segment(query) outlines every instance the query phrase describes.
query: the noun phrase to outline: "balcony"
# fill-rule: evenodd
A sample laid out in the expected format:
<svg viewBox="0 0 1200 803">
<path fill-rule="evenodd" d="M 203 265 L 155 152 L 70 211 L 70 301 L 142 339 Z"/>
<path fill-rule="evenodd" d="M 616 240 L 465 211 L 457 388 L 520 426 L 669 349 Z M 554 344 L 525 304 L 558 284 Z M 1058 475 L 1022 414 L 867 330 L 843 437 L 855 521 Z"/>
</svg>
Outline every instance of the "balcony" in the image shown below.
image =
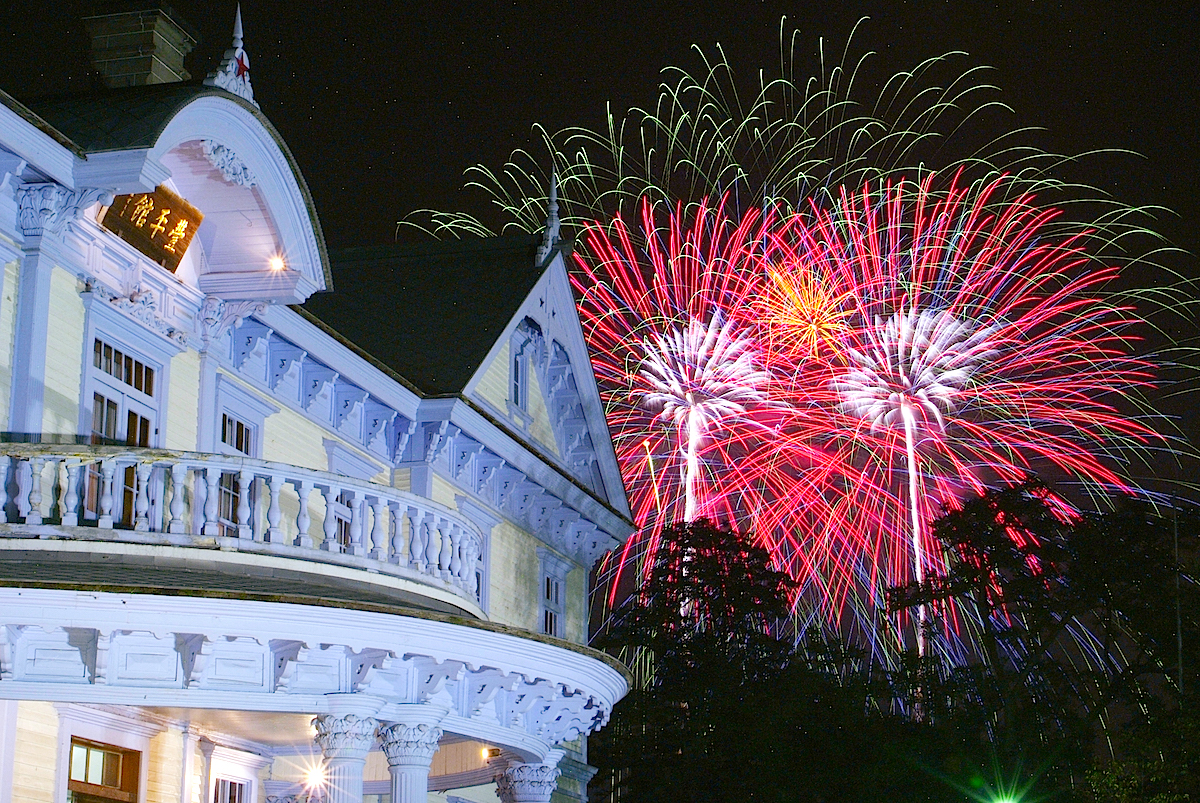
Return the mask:
<svg viewBox="0 0 1200 803">
<path fill-rule="evenodd" d="M 486 618 L 480 606 L 484 539 L 478 526 L 446 506 L 391 487 L 306 468 L 242 457 L 114 446 L 53 445 L 0 443 L 0 560 L 5 560 L 7 586 L 26 577 L 60 584 L 133 586 L 293 599 L 316 598 L 344 604 L 373 603 L 419 607 Z"/>
</svg>

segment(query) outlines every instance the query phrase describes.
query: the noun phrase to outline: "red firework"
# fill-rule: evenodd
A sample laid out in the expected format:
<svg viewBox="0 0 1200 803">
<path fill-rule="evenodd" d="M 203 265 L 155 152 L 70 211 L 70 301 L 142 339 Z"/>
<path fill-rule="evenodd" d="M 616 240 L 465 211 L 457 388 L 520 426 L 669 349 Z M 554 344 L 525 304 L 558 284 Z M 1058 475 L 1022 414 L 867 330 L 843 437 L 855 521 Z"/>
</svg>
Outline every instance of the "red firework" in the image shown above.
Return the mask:
<svg viewBox="0 0 1200 803">
<path fill-rule="evenodd" d="M 1117 268 L 1098 265 L 1084 250 L 1086 235 L 1056 236 L 1048 231 L 1058 212 L 1037 207 L 1031 196 L 1002 200 L 1003 179 L 975 191 L 956 185 L 934 194 L 932 175 L 919 185 L 904 182 L 841 197 L 825 208 L 818 205 L 766 235 L 764 293 L 752 320 L 775 383 L 771 391 L 792 415 L 777 441 L 749 456 L 776 502 L 759 510 L 754 529 L 771 540 L 777 557 L 811 588 L 836 619 L 865 594 L 880 603 L 880 590 L 938 574 L 946 567 L 927 526 L 940 510 L 992 486 L 1016 483 L 1034 471 L 1077 484 L 1089 495 L 1134 491 L 1119 469 L 1134 452 L 1162 439 L 1144 419 L 1121 412 L 1116 401 L 1138 397 L 1154 380 L 1153 362 L 1134 353 L 1142 321 L 1132 307 L 1110 301 Z M 828 470 L 814 474 L 806 465 L 814 453 L 825 454 Z M 924 637 L 918 628 L 917 646 L 924 653 Z M 819 518 L 808 513 L 816 499 Z"/>
</svg>

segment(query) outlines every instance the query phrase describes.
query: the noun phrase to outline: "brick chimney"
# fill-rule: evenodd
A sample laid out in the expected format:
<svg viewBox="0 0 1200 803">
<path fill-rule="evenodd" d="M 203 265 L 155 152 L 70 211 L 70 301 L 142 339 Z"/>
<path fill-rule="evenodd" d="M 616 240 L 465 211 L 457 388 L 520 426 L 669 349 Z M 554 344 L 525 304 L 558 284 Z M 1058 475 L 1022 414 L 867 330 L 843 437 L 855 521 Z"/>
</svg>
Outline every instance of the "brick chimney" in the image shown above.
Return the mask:
<svg viewBox="0 0 1200 803">
<path fill-rule="evenodd" d="M 109 3 L 99 14 L 82 19 L 91 40 L 91 62 L 106 85 L 111 88 L 185 81 L 192 77 L 184 68 L 184 58 L 196 45 L 198 37 L 176 11 L 157 2 Z"/>
</svg>

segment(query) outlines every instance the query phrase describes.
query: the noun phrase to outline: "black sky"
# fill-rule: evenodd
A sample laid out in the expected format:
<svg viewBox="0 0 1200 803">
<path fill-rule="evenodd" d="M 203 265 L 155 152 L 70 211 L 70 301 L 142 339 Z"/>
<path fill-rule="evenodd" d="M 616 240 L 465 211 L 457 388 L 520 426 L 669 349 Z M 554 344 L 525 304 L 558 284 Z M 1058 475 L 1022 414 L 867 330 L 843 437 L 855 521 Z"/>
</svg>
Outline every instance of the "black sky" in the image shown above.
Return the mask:
<svg viewBox="0 0 1200 803">
<path fill-rule="evenodd" d="M 1157 225 L 1177 246 L 1199 252 L 1197 181 L 1200 171 L 1196 126 L 1200 113 L 1196 60 L 1200 47 L 1197 25 L 1182 3 L 1096 2 L 773 2 L 599 2 L 357 3 L 245 0 L 243 13 L 256 97 L 295 153 L 313 192 L 329 243 L 333 247 L 387 242 L 395 236 L 395 221 L 416 207 L 459 208 L 486 214 L 485 199 L 460 190 L 463 169 L 479 161 L 497 168 L 513 148 L 529 144 L 531 126 L 600 125 L 607 101 L 617 108 L 652 103 L 662 66 L 700 67 L 693 42 L 710 52 L 721 41 L 732 63 L 750 77 L 758 67 L 776 64 L 781 17 L 800 31 L 801 51 L 815 53 L 820 36 L 838 53 L 860 17 L 871 17 L 855 37 L 854 51 L 877 50 L 874 66 L 884 76 L 951 49 L 969 51 L 960 64 L 993 66 L 989 79 L 1016 112 L 996 125 L 1045 127 L 1029 137 L 1045 148 L 1072 153 L 1101 148 L 1127 149 L 1144 155 L 1086 161 L 1084 177 L 1131 204 L 1159 204 L 1177 212 Z M 88 87 L 86 40 L 79 21 L 93 3 L 16 0 L 0 8 L 0 86 L 20 98 Z M 172 4 L 203 36 L 187 64 L 195 76 L 214 68 L 230 37 L 234 0 L 173 0 Z M 1179 268 L 1195 276 L 1194 259 L 1175 260 Z"/>
</svg>

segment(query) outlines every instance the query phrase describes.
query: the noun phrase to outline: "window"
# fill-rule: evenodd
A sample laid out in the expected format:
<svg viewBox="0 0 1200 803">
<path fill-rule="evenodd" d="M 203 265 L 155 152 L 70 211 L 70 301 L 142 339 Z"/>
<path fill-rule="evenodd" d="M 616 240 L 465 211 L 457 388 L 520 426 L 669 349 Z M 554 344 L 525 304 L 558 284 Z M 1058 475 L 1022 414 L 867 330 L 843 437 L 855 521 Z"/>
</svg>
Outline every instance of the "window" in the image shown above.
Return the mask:
<svg viewBox="0 0 1200 803">
<path fill-rule="evenodd" d="M 156 445 L 158 433 L 156 422 L 158 403 L 156 396 L 158 370 L 139 357 L 98 337 L 93 339 L 92 356 L 92 394 L 89 439 L 92 444 L 149 447 Z M 119 473 L 114 482 L 113 518 L 115 523 L 129 526 L 133 523 L 136 480 L 134 469 L 130 467 Z M 99 502 L 102 492 L 100 471 L 94 463 L 89 467 L 84 490 L 83 511 L 85 518 L 96 519 L 99 515 Z M 152 509 L 158 501 L 151 497 Z"/>
<path fill-rule="evenodd" d="M 561 636 L 562 598 L 561 579 L 549 576 L 544 576 L 543 596 L 542 603 L 543 612 L 542 631 L 546 635 Z"/>
<path fill-rule="evenodd" d="M 519 325 L 510 339 L 510 382 L 508 402 L 509 413 L 525 428 L 531 423 L 529 413 L 531 379 L 530 374 L 539 356 L 538 352 L 543 343 L 540 326 L 528 316 Z"/>
<path fill-rule="evenodd" d="M 214 788 L 214 803 L 248 803 L 247 790 L 247 785 L 242 782 L 225 779 L 217 779 Z"/>
<path fill-rule="evenodd" d="M 104 801 L 121 801 L 125 803 L 133 803 L 137 797 L 140 756 L 139 752 L 101 743 L 72 738 L 70 745 L 70 762 L 68 780 L 68 803 L 100 803 Z"/>
<path fill-rule="evenodd" d="M 571 569 L 570 562 L 544 547 L 537 550 L 541 567 L 539 597 L 540 630 L 544 634 L 560 638 L 565 637 L 565 590 L 566 579 Z"/>
<path fill-rule="evenodd" d="M 237 512 L 241 502 L 241 493 L 238 487 L 238 474 L 231 472 L 222 472 L 218 485 L 218 516 L 222 536 L 237 537 L 239 524 Z M 253 456 L 256 445 L 254 428 L 245 422 L 227 413 L 222 413 L 221 444 L 223 453 Z"/>
</svg>

